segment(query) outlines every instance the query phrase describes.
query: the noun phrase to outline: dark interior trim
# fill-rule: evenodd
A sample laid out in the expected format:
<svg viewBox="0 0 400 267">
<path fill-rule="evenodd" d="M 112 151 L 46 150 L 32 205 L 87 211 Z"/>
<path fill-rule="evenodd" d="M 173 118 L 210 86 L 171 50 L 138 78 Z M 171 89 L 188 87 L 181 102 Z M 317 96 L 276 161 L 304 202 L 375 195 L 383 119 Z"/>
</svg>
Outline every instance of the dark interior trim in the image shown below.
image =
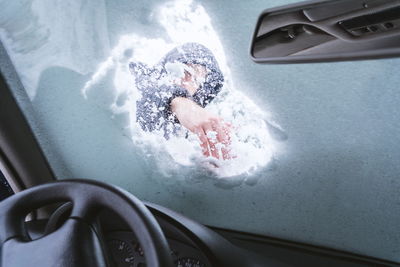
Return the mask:
<svg viewBox="0 0 400 267">
<path fill-rule="evenodd" d="M 1 62 L 0 85 L 0 151 L 3 163 L 13 176 L 6 179 L 13 179 L 13 181 L 21 190 L 27 188 L 40 184 L 55 180 L 55 176 L 28 123 L 27 120 L 21 111 L 10 89 L 10 84 L 15 84 L 22 88 L 24 88 L 2 44 L 0 42 L 0 56 Z"/>
<path fill-rule="evenodd" d="M 250 233 L 232 230 L 209 226 L 206 226 L 223 236 L 234 244 L 244 247 L 249 242 L 254 244 L 257 243 L 265 246 L 266 247 L 280 247 L 285 250 L 290 251 L 299 251 L 303 254 L 321 256 L 325 258 L 342 259 L 348 262 L 352 262 L 377 266 L 400 266 L 400 264 L 395 262 L 349 252 L 330 248 L 316 245 L 306 244 L 304 243 L 271 237 Z"/>
</svg>

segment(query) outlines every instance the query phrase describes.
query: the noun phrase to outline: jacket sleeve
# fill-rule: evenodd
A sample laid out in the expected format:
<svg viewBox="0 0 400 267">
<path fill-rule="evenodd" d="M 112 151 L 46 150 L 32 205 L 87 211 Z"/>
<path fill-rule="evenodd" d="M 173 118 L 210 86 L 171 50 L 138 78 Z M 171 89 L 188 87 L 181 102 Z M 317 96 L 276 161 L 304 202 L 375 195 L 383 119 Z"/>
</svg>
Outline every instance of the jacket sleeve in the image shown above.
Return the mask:
<svg viewBox="0 0 400 267">
<path fill-rule="evenodd" d="M 155 130 L 166 129 L 167 124 L 177 123 L 175 116 L 172 113 L 170 106 L 172 99 L 179 96 L 185 97 L 189 96 L 187 90 L 178 86 L 172 86 L 162 85 L 158 87 L 151 86 L 142 91 L 142 95 L 141 99 L 137 101 L 136 117 L 138 122 L 141 126 L 143 130 L 151 132 Z M 170 133 L 164 133 L 168 135 Z"/>
</svg>

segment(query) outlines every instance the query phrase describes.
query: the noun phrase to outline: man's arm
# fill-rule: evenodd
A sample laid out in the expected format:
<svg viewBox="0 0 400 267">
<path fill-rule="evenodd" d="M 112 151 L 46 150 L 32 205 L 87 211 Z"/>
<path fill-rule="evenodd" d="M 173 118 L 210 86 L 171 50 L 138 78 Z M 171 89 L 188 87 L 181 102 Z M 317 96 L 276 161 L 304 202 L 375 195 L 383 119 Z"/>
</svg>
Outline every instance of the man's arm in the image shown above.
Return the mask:
<svg viewBox="0 0 400 267">
<path fill-rule="evenodd" d="M 172 113 L 171 106 L 171 100 L 176 97 L 187 96 L 187 90 L 178 86 L 169 86 L 163 85 L 161 86 L 148 86 L 141 90 L 142 96 L 138 102 L 137 100 L 137 108 L 136 112 L 137 120 L 143 129 L 150 132 L 156 130 L 162 129 L 166 123 L 170 122 L 174 122 L 174 117 Z M 165 136 L 168 136 L 172 133 L 168 132 L 164 132 Z"/>
<path fill-rule="evenodd" d="M 176 97 L 171 102 L 171 110 L 174 112 L 180 123 L 190 131 L 196 134 L 199 138 L 201 142 L 201 146 L 203 150 L 203 154 L 206 156 L 211 156 L 216 158 L 220 158 L 218 151 L 219 151 L 218 147 L 220 143 L 222 146 L 221 150 L 223 159 L 229 159 L 230 157 L 228 147 L 230 143 L 229 130 L 230 126 L 220 118 L 212 114 L 188 98 L 180 97 Z M 212 135 L 216 132 L 216 136 Z"/>
</svg>

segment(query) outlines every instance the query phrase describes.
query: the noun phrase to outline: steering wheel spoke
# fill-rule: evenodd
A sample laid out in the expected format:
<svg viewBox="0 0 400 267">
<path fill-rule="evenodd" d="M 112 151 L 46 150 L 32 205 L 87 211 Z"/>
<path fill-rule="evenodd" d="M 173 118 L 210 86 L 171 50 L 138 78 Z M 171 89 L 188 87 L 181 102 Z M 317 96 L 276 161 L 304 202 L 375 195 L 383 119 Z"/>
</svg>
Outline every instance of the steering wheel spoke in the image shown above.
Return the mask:
<svg viewBox="0 0 400 267">
<path fill-rule="evenodd" d="M 123 219 L 135 234 L 139 240 L 144 251 L 147 264 L 153 267 L 173 267 L 169 247 L 162 231 L 156 220 L 142 202 L 129 193 L 119 188 L 98 182 L 86 180 L 64 180 L 35 187 L 16 194 L 0 203 L 0 243 L 2 247 L 1 260 L 1 266 L 41 266 L 45 267 L 56 266 L 107 266 L 107 256 L 103 253 L 99 238 L 89 223 L 94 221 L 102 209 L 110 209 Z M 26 232 L 24 221 L 25 217 L 28 213 L 45 205 L 52 204 L 61 202 L 72 202 L 72 210 L 69 217 L 60 228 L 35 240 L 30 240 Z"/>
</svg>

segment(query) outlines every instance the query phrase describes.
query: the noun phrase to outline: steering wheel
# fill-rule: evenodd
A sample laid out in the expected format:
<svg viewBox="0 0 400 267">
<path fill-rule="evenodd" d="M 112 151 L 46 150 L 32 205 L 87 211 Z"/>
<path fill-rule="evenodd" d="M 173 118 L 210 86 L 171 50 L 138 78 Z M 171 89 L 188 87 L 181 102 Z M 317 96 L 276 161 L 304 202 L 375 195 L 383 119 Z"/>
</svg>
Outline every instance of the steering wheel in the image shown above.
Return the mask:
<svg viewBox="0 0 400 267">
<path fill-rule="evenodd" d="M 18 267 L 22 266 L 63 267 L 76 267 L 80 266 L 95 267 L 109 266 L 111 261 L 108 255 L 102 248 L 101 238 L 97 235 L 91 224 L 103 208 L 109 209 L 113 211 L 124 220 L 137 237 L 144 252 L 147 266 L 154 267 L 172 267 L 173 265 L 169 247 L 166 239 L 157 221 L 143 203 L 125 190 L 96 181 L 86 180 L 63 180 L 27 189 L 0 202 L 0 266 L 9 266 Z M 69 218 L 55 231 L 34 240 L 29 237 L 24 221 L 28 213 L 43 206 L 61 202 L 72 202 L 72 209 Z"/>
</svg>

